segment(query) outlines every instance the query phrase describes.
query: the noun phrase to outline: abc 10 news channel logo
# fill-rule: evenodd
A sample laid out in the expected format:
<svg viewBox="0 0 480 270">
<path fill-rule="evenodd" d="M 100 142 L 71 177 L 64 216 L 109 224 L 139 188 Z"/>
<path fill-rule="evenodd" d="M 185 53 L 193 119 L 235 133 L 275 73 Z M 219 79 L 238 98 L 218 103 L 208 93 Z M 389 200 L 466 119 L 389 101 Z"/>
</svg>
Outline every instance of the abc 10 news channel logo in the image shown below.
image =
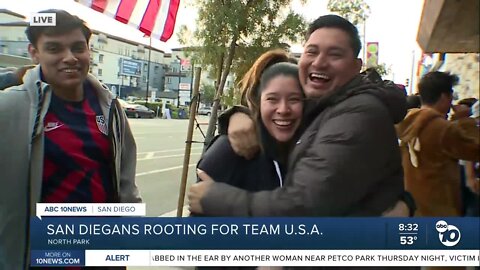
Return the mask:
<svg viewBox="0 0 480 270">
<path fill-rule="evenodd" d="M 441 220 L 436 223 L 435 227 L 439 234 L 439 238 L 441 243 L 446 246 L 451 247 L 452 247 L 458 244 L 461 238 L 461 233 L 459 229 L 456 226 L 447 224 L 447 222 L 443 220 Z"/>
</svg>

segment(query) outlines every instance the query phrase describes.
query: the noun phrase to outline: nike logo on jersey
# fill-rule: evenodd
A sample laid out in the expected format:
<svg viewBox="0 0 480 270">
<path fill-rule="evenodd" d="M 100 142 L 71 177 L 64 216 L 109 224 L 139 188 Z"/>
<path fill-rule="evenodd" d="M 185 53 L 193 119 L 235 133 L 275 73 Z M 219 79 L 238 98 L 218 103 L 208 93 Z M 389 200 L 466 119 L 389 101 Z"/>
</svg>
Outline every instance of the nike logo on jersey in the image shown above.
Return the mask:
<svg viewBox="0 0 480 270">
<path fill-rule="evenodd" d="M 65 125 L 59 122 L 48 122 L 45 126 L 44 128 L 45 132 L 49 132 L 53 130 L 57 129 Z"/>
</svg>

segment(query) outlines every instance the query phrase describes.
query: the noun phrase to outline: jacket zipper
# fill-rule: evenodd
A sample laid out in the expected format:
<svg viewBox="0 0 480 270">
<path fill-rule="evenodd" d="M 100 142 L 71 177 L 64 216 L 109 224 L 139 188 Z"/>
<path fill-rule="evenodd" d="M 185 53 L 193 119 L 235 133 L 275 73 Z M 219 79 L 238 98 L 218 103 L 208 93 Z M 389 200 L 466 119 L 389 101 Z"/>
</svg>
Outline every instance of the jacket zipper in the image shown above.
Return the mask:
<svg viewBox="0 0 480 270">
<path fill-rule="evenodd" d="M 116 155 L 119 153 L 116 153 L 116 144 L 114 140 L 114 135 L 113 118 L 116 117 L 117 110 L 116 105 L 116 99 L 112 99 L 112 100 L 109 113 L 109 121 L 108 126 L 109 130 L 108 134 L 108 138 L 110 142 L 111 149 L 110 150 L 112 159 L 111 168 L 112 180 L 113 196 L 109 199 L 113 202 L 119 202 L 119 191 L 117 187 L 117 183 L 118 181 L 116 171 Z M 118 137 L 121 134 L 117 134 Z"/>
<path fill-rule="evenodd" d="M 30 249 L 29 245 L 30 241 L 29 242 L 30 232 L 30 225 L 31 205 L 31 193 L 32 193 L 31 189 L 31 185 L 30 181 L 31 177 L 31 163 L 30 161 L 29 170 L 29 175 L 27 187 L 27 204 L 26 227 L 26 231 L 25 235 L 26 235 L 25 243 L 24 258 L 23 269 L 28 269 L 30 258 Z"/>
<path fill-rule="evenodd" d="M 30 240 L 30 220 L 32 209 L 31 210 L 32 198 L 32 189 L 31 180 L 32 174 L 31 170 L 32 164 L 32 151 L 34 143 L 34 139 L 38 139 L 37 136 L 37 132 L 39 125 L 43 125 L 43 121 L 41 124 L 40 120 L 44 103 L 45 93 L 41 87 L 41 83 L 37 81 L 36 86 L 37 86 L 38 102 L 38 106 L 36 115 L 34 120 L 34 124 L 33 131 L 31 137 L 30 155 L 29 166 L 29 170 L 27 186 L 27 204 L 26 227 L 26 231 L 25 235 L 26 235 L 25 243 L 24 258 L 23 268 L 28 270 L 30 263 L 30 246 L 29 248 Z"/>
</svg>

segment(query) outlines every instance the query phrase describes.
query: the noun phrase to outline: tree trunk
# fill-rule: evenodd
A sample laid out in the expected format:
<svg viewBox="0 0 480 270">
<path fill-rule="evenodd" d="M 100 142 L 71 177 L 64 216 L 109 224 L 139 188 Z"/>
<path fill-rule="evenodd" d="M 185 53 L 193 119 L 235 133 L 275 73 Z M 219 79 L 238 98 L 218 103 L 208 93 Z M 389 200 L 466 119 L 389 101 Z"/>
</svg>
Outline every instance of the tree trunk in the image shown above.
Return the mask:
<svg viewBox="0 0 480 270">
<path fill-rule="evenodd" d="M 222 75 L 224 62 L 224 52 L 222 52 L 220 57 L 219 59 L 217 75 L 214 86 L 215 86 L 215 95 L 220 83 Z M 214 98 L 215 100 L 215 97 Z"/>
<path fill-rule="evenodd" d="M 220 101 L 220 97 L 222 96 L 224 87 L 228 76 L 229 75 L 234 56 L 236 48 L 236 44 L 238 37 L 238 32 L 232 38 L 227 54 L 227 58 L 224 63 L 223 69 L 221 73 L 222 74 L 220 82 L 216 91 L 214 102 L 212 108 L 212 112 L 210 117 L 207 131 L 205 141 L 203 152 L 205 152 L 207 146 L 209 145 L 213 138 L 216 130 L 216 125 L 219 105 Z"/>
</svg>

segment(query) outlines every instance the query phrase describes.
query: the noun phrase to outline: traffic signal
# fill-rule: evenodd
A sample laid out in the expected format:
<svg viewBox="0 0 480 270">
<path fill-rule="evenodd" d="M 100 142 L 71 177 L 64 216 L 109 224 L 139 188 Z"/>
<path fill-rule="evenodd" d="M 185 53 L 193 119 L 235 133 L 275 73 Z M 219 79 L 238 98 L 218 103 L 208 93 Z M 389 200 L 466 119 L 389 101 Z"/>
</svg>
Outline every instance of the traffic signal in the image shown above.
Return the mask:
<svg viewBox="0 0 480 270">
<path fill-rule="evenodd" d="M 410 83 L 409 79 L 407 78 L 405 82 L 405 87 L 409 87 L 409 83 Z"/>
</svg>

